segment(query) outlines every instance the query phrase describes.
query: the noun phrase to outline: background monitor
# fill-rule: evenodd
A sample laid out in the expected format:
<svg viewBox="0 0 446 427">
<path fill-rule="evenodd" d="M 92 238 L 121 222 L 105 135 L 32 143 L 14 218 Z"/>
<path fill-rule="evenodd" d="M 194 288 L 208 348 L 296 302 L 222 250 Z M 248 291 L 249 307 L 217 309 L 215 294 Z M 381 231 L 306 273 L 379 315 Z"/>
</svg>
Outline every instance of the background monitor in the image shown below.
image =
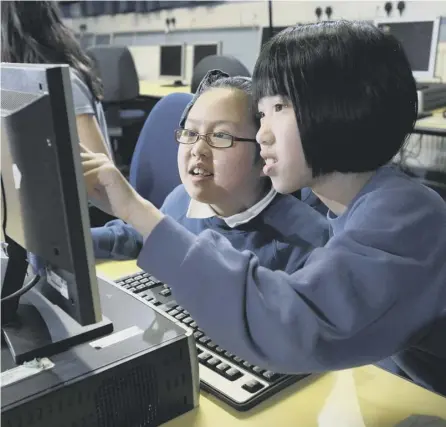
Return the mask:
<svg viewBox="0 0 446 427">
<path fill-rule="evenodd" d="M 4 232 L 11 244 L 33 253 L 49 264 L 39 283 L 19 299 L 3 300 L 22 287 L 24 276 L 20 277 L 13 283 L 5 281 L 2 289 L 2 310 L 7 308 L 8 317 L 2 316 L 2 332 L 17 363 L 61 351 L 81 342 L 111 332 L 112 324 L 102 318 L 90 230 L 87 201 L 80 158 L 69 70 L 68 66 L 17 64 L 1 64 L 1 137 L 2 145 L 1 168 L 4 217 Z M 7 269 L 13 268 L 16 260 L 10 258 Z"/>
<path fill-rule="evenodd" d="M 160 78 L 165 79 L 169 79 L 176 80 L 180 81 L 184 79 L 184 70 L 185 68 L 184 64 L 185 60 L 185 44 L 180 44 L 178 45 L 160 45 Z"/>
<path fill-rule="evenodd" d="M 273 27 L 272 30 L 272 35 L 271 37 L 270 27 L 264 27 L 262 28 L 261 39 L 261 44 L 260 48 L 262 48 L 266 42 L 268 42 L 272 36 L 277 34 L 283 30 L 289 27 L 290 26 L 283 26 L 281 27 Z"/>
<path fill-rule="evenodd" d="M 208 56 L 215 55 L 221 55 L 222 53 L 221 43 L 209 43 L 205 44 L 195 44 L 193 47 L 193 69 L 195 69 L 196 65 L 204 58 Z"/>
<path fill-rule="evenodd" d="M 391 34 L 399 40 L 409 60 L 415 79 L 420 80 L 427 80 L 434 79 L 435 75 L 435 64 L 437 52 L 440 23 L 440 19 L 410 20 L 392 20 L 390 19 L 376 20 L 375 23 L 383 32 Z"/>
</svg>

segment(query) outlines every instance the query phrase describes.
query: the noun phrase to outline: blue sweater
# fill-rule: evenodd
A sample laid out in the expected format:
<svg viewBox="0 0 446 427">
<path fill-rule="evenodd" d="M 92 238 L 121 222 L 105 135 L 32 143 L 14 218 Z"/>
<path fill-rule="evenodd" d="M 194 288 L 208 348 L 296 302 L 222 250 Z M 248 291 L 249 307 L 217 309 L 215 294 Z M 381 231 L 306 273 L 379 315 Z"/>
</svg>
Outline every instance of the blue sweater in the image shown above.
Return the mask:
<svg viewBox="0 0 446 427">
<path fill-rule="evenodd" d="M 280 372 L 318 372 L 345 368 L 372 363 L 391 357 L 408 376 L 421 384 L 446 394 L 446 205 L 438 194 L 389 167 L 382 167 L 351 203 L 344 214 L 330 219 L 333 236 L 324 247 L 315 249 L 306 260 L 304 267 L 290 274 L 261 267 L 254 253 L 235 250 L 223 234 L 210 230 L 195 235 L 167 216 L 155 228 L 146 240 L 138 260 L 138 266 L 170 285 L 177 301 L 188 310 L 200 326 L 221 346 L 254 364 Z M 288 228 L 292 226 L 291 216 L 285 210 L 282 217 Z M 294 233 L 297 237 L 303 228 L 296 228 Z"/>
<path fill-rule="evenodd" d="M 242 251 L 249 251 L 257 256 L 260 264 L 274 270 L 281 270 L 291 272 L 300 266 L 314 247 L 319 247 L 324 245 L 328 239 L 329 229 L 327 220 L 308 205 L 289 195 L 276 195 L 271 204 L 256 217 L 247 223 L 231 229 L 223 219 L 216 216 L 204 219 L 190 219 L 186 215 L 191 198 L 181 184 L 167 197 L 161 209 L 166 214 L 195 235 L 209 229 L 226 237 L 235 249 Z M 110 222 L 103 227 L 93 228 L 92 233 L 95 258 L 116 259 L 130 259 L 137 258 L 142 247 L 142 237 L 129 225 L 120 220 Z"/>
</svg>

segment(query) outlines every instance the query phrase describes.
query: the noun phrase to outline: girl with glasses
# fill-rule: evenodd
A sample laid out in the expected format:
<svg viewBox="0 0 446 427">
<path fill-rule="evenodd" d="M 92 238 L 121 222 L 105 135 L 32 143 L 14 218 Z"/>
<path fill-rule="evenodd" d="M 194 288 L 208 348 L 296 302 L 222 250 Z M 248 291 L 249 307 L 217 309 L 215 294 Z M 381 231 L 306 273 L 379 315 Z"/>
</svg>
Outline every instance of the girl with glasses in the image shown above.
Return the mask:
<svg viewBox="0 0 446 427">
<path fill-rule="evenodd" d="M 230 77 L 216 69 L 205 76 L 194 98 L 184 111 L 179 128 L 175 132 L 175 138 L 179 144 L 178 155 L 179 174 L 182 182 L 165 200 L 161 211 L 193 233 L 198 234 L 206 230 L 213 230 L 226 237 L 236 249 L 252 251 L 258 257 L 260 265 L 273 269 L 292 271 L 300 265 L 314 247 L 323 245 L 329 236 L 326 219 L 311 207 L 292 196 L 278 194 L 272 187 L 270 179 L 262 174 L 263 163 L 255 137 L 260 125 L 252 101 L 251 79 L 243 77 Z M 143 244 L 143 238 L 134 228 L 119 219 L 92 230 L 96 258 L 121 259 L 137 258 Z M 284 210 L 294 219 L 293 228 L 283 221 Z"/>
</svg>

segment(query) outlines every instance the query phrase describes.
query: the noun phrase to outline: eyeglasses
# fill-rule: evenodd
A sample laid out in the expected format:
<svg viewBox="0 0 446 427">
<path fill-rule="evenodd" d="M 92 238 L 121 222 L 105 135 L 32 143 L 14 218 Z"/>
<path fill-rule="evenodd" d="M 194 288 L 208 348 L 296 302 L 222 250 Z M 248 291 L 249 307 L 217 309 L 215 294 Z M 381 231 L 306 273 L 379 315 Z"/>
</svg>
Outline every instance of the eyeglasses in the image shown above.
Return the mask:
<svg viewBox="0 0 446 427">
<path fill-rule="evenodd" d="M 194 131 L 189 130 L 185 129 L 177 129 L 175 132 L 175 138 L 179 144 L 183 144 L 190 145 L 195 144 L 201 137 L 205 140 L 209 146 L 216 148 L 228 148 L 233 147 L 234 141 L 258 142 L 254 139 L 242 138 L 237 137 L 221 132 L 217 132 L 204 134 L 200 134 Z"/>
</svg>

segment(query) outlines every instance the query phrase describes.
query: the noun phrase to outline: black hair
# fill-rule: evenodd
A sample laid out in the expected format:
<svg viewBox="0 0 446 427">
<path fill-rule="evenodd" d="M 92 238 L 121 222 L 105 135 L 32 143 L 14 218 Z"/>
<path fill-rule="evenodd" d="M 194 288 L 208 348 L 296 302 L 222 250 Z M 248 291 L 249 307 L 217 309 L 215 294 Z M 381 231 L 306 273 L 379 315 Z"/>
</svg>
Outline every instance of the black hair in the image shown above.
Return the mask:
<svg viewBox="0 0 446 427">
<path fill-rule="evenodd" d="M 263 48 L 255 66 L 253 77 L 254 101 L 258 102 L 262 97 L 279 95 L 288 98 L 294 108 L 306 161 L 315 177 L 337 171 L 343 173 L 372 171 L 389 162 L 397 153 L 412 130 L 417 117 L 417 99 L 416 86 L 408 60 L 401 45 L 393 36 L 385 34 L 371 24 L 364 22 L 335 21 L 291 27 L 274 36 Z"/>
<path fill-rule="evenodd" d="M 73 33 L 62 21 L 57 2 L 53 1 L 1 1 L 1 62 L 22 63 L 67 64 L 78 73 L 79 77 L 83 80 L 98 101 L 102 96 L 102 87 L 101 82 L 94 70 L 91 59 L 83 52 Z"/>
</svg>

